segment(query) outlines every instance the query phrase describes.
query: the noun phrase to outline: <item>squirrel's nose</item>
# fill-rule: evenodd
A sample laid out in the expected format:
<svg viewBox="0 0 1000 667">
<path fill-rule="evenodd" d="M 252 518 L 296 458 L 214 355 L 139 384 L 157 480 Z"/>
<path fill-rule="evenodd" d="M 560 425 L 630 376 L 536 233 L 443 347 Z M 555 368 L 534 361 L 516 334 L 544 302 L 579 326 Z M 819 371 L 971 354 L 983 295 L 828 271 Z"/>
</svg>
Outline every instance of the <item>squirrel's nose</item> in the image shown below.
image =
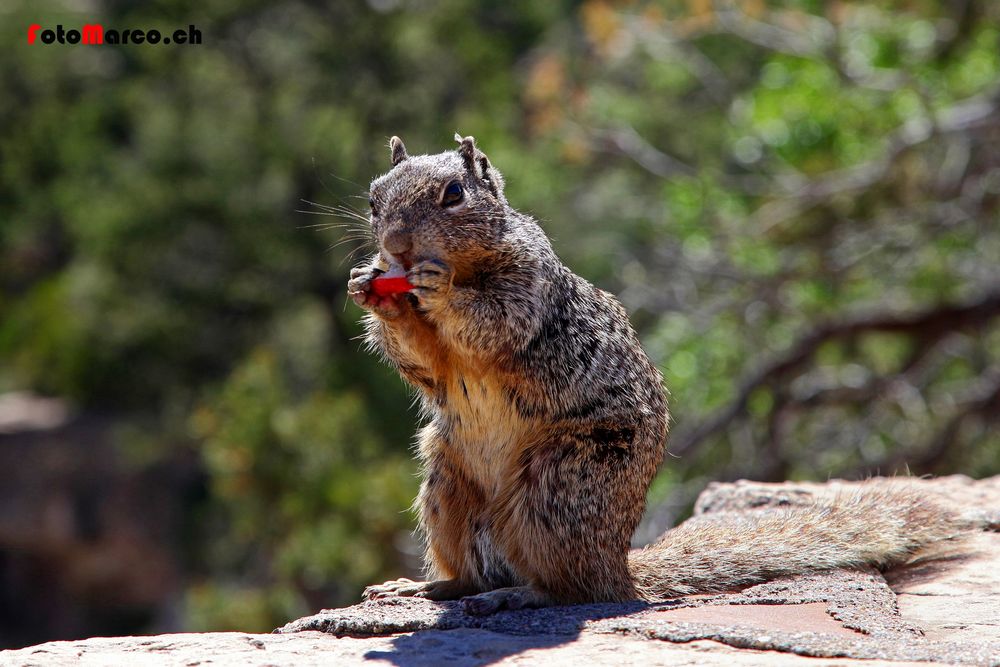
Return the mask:
<svg viewBox="0 0 1000 667">
<path fill-rule="evenodd" d="M 394 230 L 387 232 L 383 238 L 382 243 L 384 250 L 393 255 L 401 255 L 406 253 L 412 249 L 412 239 L 409 233 L 399 230 Z"/>
</svg>

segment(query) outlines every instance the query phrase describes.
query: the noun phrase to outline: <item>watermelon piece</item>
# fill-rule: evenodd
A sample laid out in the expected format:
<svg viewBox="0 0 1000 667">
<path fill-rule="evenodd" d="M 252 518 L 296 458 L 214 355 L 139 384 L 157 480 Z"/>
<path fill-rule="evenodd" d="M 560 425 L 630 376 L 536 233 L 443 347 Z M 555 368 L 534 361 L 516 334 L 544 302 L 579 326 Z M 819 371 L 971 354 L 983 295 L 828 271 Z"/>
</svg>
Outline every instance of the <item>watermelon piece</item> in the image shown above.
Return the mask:
<svg viewBox="0 0 1000 667">
<path fill-rule="evenodd" d="M 375 278 L 371 282 L 371 290 L 378 296 L 383 297 L 410 291 L 414 286 L 410 284 L 402 267 L 397 266 L 391 268 L 385 273 Z"/>
</svg>

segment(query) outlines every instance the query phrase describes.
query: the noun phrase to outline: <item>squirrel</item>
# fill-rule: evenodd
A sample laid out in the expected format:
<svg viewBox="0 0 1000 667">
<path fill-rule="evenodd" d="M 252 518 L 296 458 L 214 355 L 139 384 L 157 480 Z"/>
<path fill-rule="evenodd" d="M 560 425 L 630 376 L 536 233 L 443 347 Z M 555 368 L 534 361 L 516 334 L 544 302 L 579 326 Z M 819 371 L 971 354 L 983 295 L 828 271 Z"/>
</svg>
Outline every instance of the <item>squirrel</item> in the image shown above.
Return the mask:
<svg viewBox="0 0 1000 667">
<path fill-rule="evenodd" d="M 561 262 L 538 222 L 507 204 L 502 176 L 471 137 L 455 136 L 459 148 L 434 155 L 409 155 L 398 136 L 389 141 L 392 170 L 371 182 L 370 224 L 379 252 L 351 272 L 347 294 L 365 310 L 365 341 L 418 390 L 426 420 L 417 437 L 423 479 L 415 505 L 426 544 L 427 581 L 396 580 L 365 588 L 364 599 L 409 595 L 434 600 L 462 599 L 465 612 L 482 616 L 499 610 L 590 602 L 667 599 L 693 593 L 722 592 L 788 575 L 846 566 L 887 566 L 903 562 L 928 544 L 953 537 L 954 514 L 912 491 L 883 490 L 817 505 L 727 517 L 697 517 L 667 532 L 651 546 L 630 551 L 630 539 L 644 513 L 647 490 L 664 456 L 669 410 L 661 374 L 645 353 L 622 305 L 613 297 L 572 272 Z M 411 291 L 388 295 L 376 293 L 371 283 L 390 267 L 404 271 Z"/>
</svg>

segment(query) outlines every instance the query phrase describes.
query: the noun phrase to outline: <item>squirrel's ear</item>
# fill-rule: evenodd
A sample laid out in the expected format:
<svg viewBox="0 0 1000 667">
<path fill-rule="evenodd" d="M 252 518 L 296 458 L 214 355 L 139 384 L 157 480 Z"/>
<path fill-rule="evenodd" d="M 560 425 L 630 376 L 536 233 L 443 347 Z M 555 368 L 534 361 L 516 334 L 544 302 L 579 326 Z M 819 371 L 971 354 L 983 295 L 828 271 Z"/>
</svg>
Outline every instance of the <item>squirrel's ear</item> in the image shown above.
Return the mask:
<svg viewBox="0 0 1000 667">
<path fill-rule="evenodd" d="M 469 136 L 463 138 L 457 131 L 454 136 L 455 140 L 460 144 L 458 151 L 462 158 L 467 169 L 472 170 L 476 153 L 475 137 Z"/>
<path fill-rule="evenodd" d="M 408 158 L 405 146 L 402 140 L 397 136 L 392 136 L 389 143 L 391 155 L 391 162 L 394 167 Z"/>
<path fill-rule="evenodd" d="M 502 192 L 504 185 L 503 179 L 499 172 L 491 166 L 490 162 L 486 155 L 476 147 L 474 136 L 463 137 L 456 132 L 455 139 L 460 145 L 458 151 L 467 169 L 483 180 L 492 193 L 499 198 L 502 198 Z"/>
</svg>

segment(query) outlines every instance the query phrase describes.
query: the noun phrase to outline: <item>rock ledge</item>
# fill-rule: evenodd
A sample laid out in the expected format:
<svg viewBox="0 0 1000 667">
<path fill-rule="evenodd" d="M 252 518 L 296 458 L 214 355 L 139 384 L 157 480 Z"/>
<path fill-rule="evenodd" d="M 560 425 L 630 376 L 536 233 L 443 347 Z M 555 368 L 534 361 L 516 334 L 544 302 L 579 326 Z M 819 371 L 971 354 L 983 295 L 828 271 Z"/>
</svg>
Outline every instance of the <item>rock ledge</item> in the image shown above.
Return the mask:
<svg viewBox="0 0 1000 667">
<path fill-rule="evenodd" d="M 72 642 L 53 642 L 0 654 L 0 665 L 316 665 L 382 662 L 398 665 L 566 664 L 777 665 L 815 664 L 810 658 L 836 658 L 839 666 L 863 659 L 866 666 L 894 664 L 1000 664 L 1000 477 L 977 481 L 955 476 L 933 480 L 906 481 L 957 505 L 981 526 L 954 557 L 916 564 L 884 575 L 874 571 L 837 571 L 774 581 L 731 594 L 691 597 L 654 605 L 639 603 L 588 605 L 501 613 L 484 619 L 465 615 L 457 603 L 437 603 L 416 599 L 382 600 L 323 612 L 291 622 L 268 636 L 236 633 L 179 634 L 150 637 L 98 638 Z M 712 484 L 698 501 L 697 512 L 736 511 L 806 502 L 817 495 L 840 492 L 854 484 L 836 481 L 825 484 Z"/>
</svg>

